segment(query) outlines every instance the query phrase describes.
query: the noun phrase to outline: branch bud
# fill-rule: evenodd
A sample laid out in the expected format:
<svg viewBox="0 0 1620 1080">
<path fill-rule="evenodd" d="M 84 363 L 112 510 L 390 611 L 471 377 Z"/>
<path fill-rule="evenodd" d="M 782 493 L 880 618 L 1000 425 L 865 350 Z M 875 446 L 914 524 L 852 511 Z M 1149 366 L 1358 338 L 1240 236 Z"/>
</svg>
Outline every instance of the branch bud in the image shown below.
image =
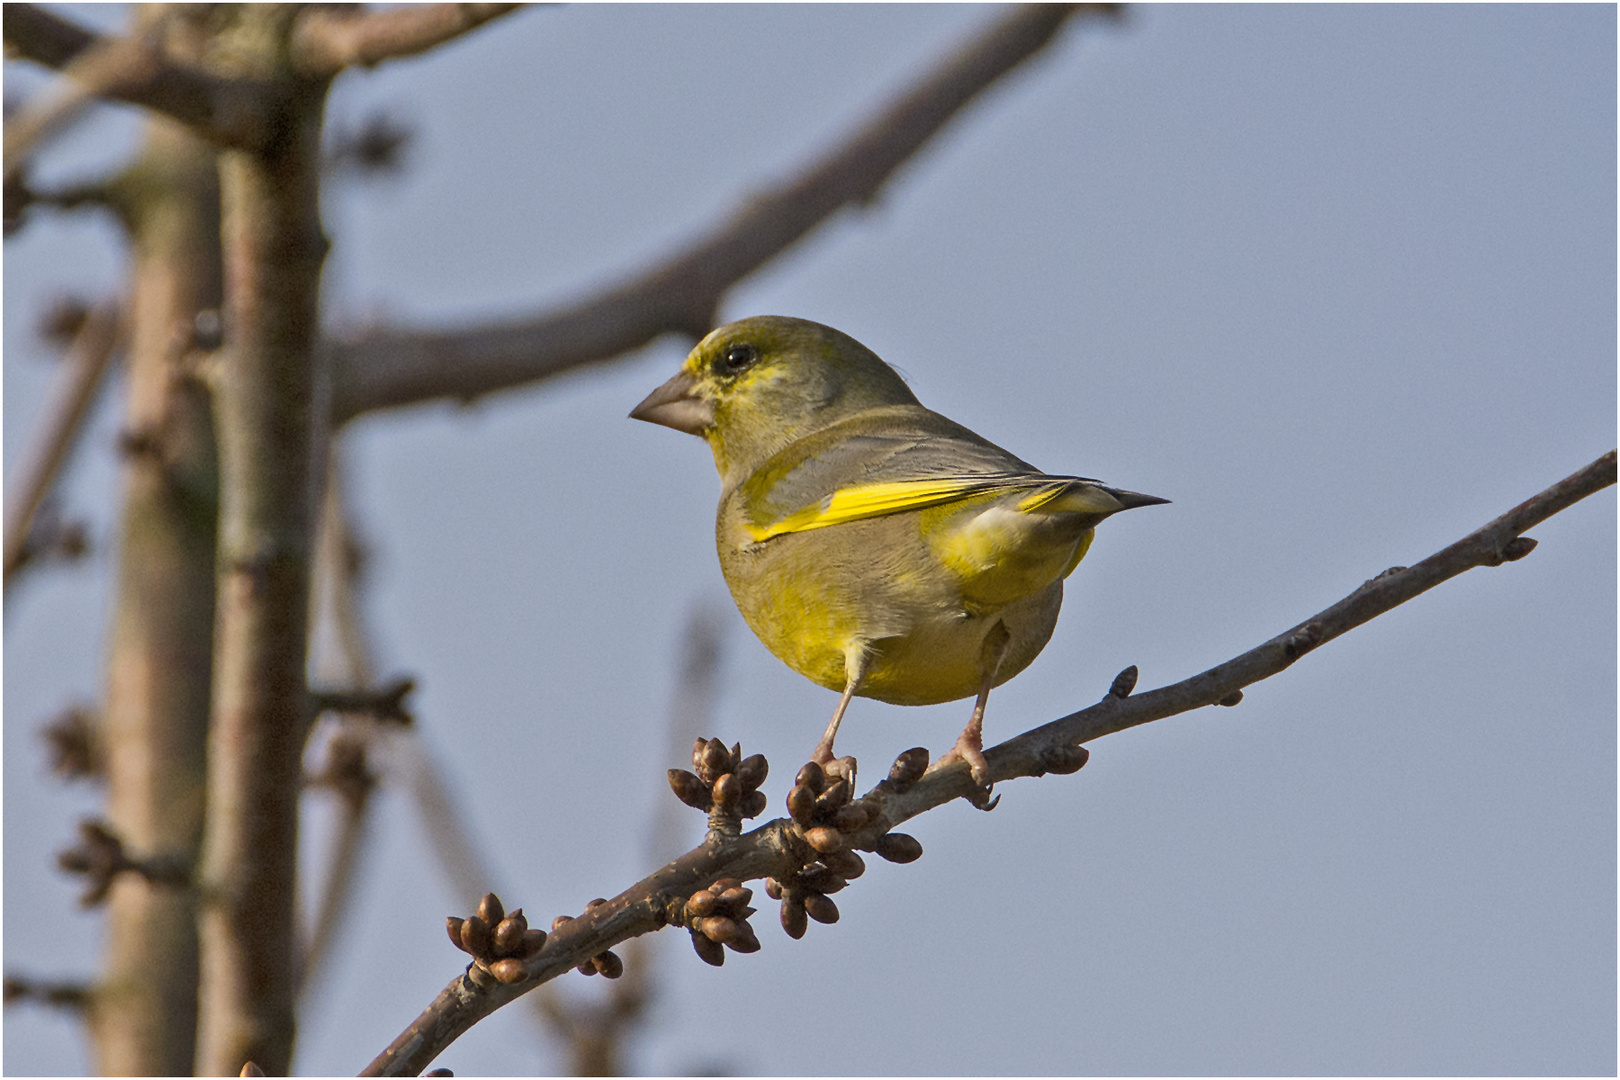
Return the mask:
<svg viewBox="0 0 1620 1080">
<path fill-rule="evenodd" d="M 803 826 L 811 825 L 817 796 L 813 788 L 808 784 L 800 782 L 789 791 L 786 802 L 787 808 L 793 820 Z"/>
<path fill-rule="evenodd" d="M 768 762 L 762 754 L 755 754 L 745 759 L 738 765 L 735 774 L 746 791 L 754 791 L 762 785 L 768 774 Z"/>
<path fill-rule="evenodd" d="M 724 962 L 724 948 L 720 943 L 711 939 L 704 934 L 694 929 L 691 936 L 696 953 L 704 962 L 717 967 L 722 966 Z"/>
<path fill-rule="evenodd" d="M 817 826 L 804 831 L 806 842 L 819 853 L 826 853 L 839 850 L 843 845 L 843 837 L 836 828 L 825 826 Z"/>
<path fill-rule="evenodd" d="M 697 770 L 699 777 L 711 784 L 726 772 L 730 771 L 730 755 L 724 745 L 718 738 L 713 738 L 705 744 Z"/>
<path fill-rule="evenodd" d="M 846 848 L 833 852 L 828 852 L 820 854 L 820 861 L 830 870 L 847 880 L 853 880 L 864 874 L 866 868 L 864 860 L 855 852 Z"/>
<path fill-rule="evenodd" d="M 497 961 L 489 965 L 490 971 L 498 981 L 504 984 L 514 984 L 524 981 L 528 977 L 526 967 L 522 960 L 508 957 Z"/>
<path fill-rule="evenodd" d="M 808 918 L 802 899 L 798 897 L 790 897 L 782 900 L 780 912 L 780 919 L 782 927 L 789 936 L 796 940 L 802 939 L 807 930 Z"/>
<path fill-rule="evenodd" d="M 815 811 L 818 817 L 829 817 L 839 808 L 849 802 L 852 788 L 846 779 L 840 778 L 831 784 L 817 797 Z"/>
<path fill-rule="evenodd" d="M 807 762 L 799 771 L 796 777 L 795 784 L 810 788 L 813 794 L 818 794 L 825 788 L 826 780 L 824 771 L 820 765 L 814 762 Z"/>
<path fill-rule="evenodd" d="M 897 793 L 903 793 L 910 789 L 919 780 L 927 769 L 929 756 L 927 748 L 913 747 L 898 756 L 891 768 L 888 779 Z"/>
<path fill-rule="evenodd" d="M 718 898 L 714 893 L 708 890 L 701 890 L 694 893 L 687 899 L 684 910 L 690 926 L 690 920 L 703 918 L 714 913 L 718 906 Z"/>
<path fill-rule="evenodd" d="M 521 946 L 523 938 L 529 928 L 520 911 L 499 922 L 494 929 L 493 937 L 494 947 L 497 954 L 503 956 L 515 955 Z"/>
<path fill-rule="evenodd" d="M 890 832 L 873 843 L 872 851 L 888 861 L 899 864 L 909 863 L 921 857 L 923 849 L 919 841 L 907 834 Z"/>
<path fill-rule="evenodd" d="M 804 898 L 804 904 L 807 915 L 811 918 L 824 924 L 832 924 L 837 922 L 839 918 L 839 912 L 835 903 L 826 895 L 816 892 L 809 892 Z"/>
<path fill-rule="evenodd" d="M 668 774 L 669 784 L 677 798 L 686 805 L 705 812 L 710 809 L 712 802 L 711 788 L 693 773 L 682 769 L 669 769 Z"/>
<path fill-rule="evenodd" d="M 841 832 L 853 832 L 865 826 L 880 813 L 879 807 L 870 802 L 858 800 L 841 807 L 833 816 L 831 824 Z"/>
<path fill-rule="evenodd" d="M 1138 681 L 1139 673 L 1137 666 L 1133 665 L 1121 671 L 1114 679 L 1109 689 L 1108 694 L 1113 697 L 1122 699 L 1128 697 L 1134 689 Z"/>
<path fill-rule="evenodd" d="M 746 818 L 756 817 L 768 807 L 768 798 L 762 790 L 752 790 L 743 795 L 738 808 L 740 816 Z"/>
<path fill-rule="evenodd" d="M 484 958 L 491 954 L 492 934 L 488 923 L 480 917 L 475 915 L 464 921 L 461 928 L 462 949 L 475 957 Z"/>
<path fill-rule="evenodd" d="M 753 893 L 751 889 L 738 885 L 725 889 L 717 898 L 720 906 L 731 912 L 737 912 L 746 907 L 752 899 Z"/>
<path fill-rule="evenodd" d="M 846 887 L 848 881 L 825 867 L 812 867 L 801 872 L 798 881 L 805 889 L 824 894 L 836 893 Z"/>
<path fill-rule="evenodd" d="M 721 775 L 714 782 L 712 787 L 713 801 L 716 807 L 726 814 L 734 814 L 744 789 L 734 773 L 728 772 Z"/>
<path fill-rule="evenodd" d="M 696 920 L 694 925 L 704 936 L 714 941 L 724 943 L 728 941 L 736 935 L 738 923 L 732 919 L 721 915 L 716 915 Z"/>
</svg>

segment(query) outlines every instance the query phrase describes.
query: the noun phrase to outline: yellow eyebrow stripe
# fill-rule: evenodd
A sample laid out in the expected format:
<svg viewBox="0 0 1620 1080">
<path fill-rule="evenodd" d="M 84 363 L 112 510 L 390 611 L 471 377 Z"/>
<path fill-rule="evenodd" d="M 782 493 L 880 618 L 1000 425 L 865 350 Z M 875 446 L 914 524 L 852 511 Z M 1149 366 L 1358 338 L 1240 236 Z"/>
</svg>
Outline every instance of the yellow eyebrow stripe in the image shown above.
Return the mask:
<svg viewBox="0 0 1620 1080">
<path fill-rule="evenodd" d="M 821 502 L 801 509 L 773 523 L 763 526 L 749 525 L 749 532 L 757 543 L 782 534 L 805 531 L 841 523 L 934 506 L 1013 486 L 1006 479 L 992 480 L 926 480 L 883 483 L 840 489 Z"/>
</svg>

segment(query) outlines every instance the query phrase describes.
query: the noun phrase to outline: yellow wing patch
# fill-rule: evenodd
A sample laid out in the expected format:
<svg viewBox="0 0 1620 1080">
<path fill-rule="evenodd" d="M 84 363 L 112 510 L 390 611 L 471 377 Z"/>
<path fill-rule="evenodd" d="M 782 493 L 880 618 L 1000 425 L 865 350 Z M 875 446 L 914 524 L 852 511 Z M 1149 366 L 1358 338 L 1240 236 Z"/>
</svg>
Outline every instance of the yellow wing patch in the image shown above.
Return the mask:
<svg viewBox="0 0 1620 1080">
<path fill-rule="evenodd" d="M 757 543 L 782 534 L 805 531 L 846 522 L 936 506 L 990 492 L 1006 490 L 1021 485 L 1003 478 L 994 480 L 949 478 L 881 483 L 840 489 L 822 501 L 794 512 L 775 522 L 765 525 L 749 525 L 749 532 Z"/>
</svg>

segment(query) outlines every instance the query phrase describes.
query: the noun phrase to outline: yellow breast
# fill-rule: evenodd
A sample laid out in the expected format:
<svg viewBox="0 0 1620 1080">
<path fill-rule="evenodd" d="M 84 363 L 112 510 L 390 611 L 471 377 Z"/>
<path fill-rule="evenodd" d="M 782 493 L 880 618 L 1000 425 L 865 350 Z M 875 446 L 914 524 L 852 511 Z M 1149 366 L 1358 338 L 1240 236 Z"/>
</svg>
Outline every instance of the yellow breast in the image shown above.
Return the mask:
<svg viewBox="0 0 1620 1080">
<path fill-rule="evenodd" d="M 728 586 L 751 629 L 779 659 L 821 686 L 842 691 L 852 650 L 866 650 L 869 664 L 860 695 L 906 705 L 930 704 L 972 696 L 979 689 L 982 639 L 997 619 L 1005 622 L 1013 639 L 996 681 L 998 685 L 1027 667 L 1051 636 L 1061 602 L 1061 577 L 1072 563 L 1073 542 L 1062 559 L 1044 558 L 1053 567 L 1043 580 L 1032 568 L 983 566 L 976 572 L 963 573 L 979 542 L 970 537 L 955 544 L 963 553 L 943 559 L 924 534 L 942 523 L 928 511 L 894 514 L 753 541 L 736 510 L 723 502 L 717 524 L 717 545 Z"/>
</svg>

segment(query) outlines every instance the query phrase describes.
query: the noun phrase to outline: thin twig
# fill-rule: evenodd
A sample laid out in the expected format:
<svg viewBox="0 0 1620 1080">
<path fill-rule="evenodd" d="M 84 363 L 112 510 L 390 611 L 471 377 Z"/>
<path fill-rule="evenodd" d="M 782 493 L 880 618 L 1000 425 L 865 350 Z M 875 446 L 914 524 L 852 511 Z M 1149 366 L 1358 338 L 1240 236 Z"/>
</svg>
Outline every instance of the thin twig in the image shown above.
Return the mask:
<svg viewBox="0 0 1620 1080">
<path fill-rule="evenodd" d="M 1281 672 L 1305 653 L 1468 569 L 1518 560 L 1536 547 L 1523 533 L 1545 519 L 1616 482 L 1616 453 L 1611 452 L 1415 566 L 1386 570 L 1336 604 L 1265 643 L 1197 676 L 1135 697 L 1128 696 L 1133 679 L 1120 678 L 1100 703 L 1024 733 L 985 752 L 995 781 L 1075 771 L 1086 758 L 1080 744 L 1114 732 L 1211 704 L 1237 704 L 1242 688 Z M 525 961 L 527 980 L 514 984 L 460 975 L 361 1075 L 414 1075 L 473 1024 L 510 1001 L 621 942 L 669 924 L 671 911 L 697 890 L 722 879 L 789 878 L 816 855 L 791 819 L 777 819 L 730 840 L 711 832 L 704 843 L 607 902 L 556 928 L 536 955 Z M 979 797 L 964 763 L 930 772 L 904 793 L 877 787 L 864 798 L 876 800 L 882 811 L 870 823 L 843 836 L 846 846 L 868 850 L 894 825 L 956 799 Z"/>
<path fill-rule="evenodd" d="M 873 117 L 836 148 L 801 171 L 791 182 L 752 194 L 711 230 L 680 252 L 598 295 L 510 323 L 447 330 L 379 329 L 352 341 L 334 343 L 334 423 L 342 423 L 362 413 L 437 399 L 467 400 L 625 354 L 671 331 L 695 338 L 710 330 L 725 292 L 846 205 L 870 203 L 892 174 L 984 90 L 1046 46 L 1072 14 L 1112 15 L 1111 5 L 1031 5 L 1010 11 Z"/>
<path fill-rule="evenodd" d="M 354 586 L 355 569 L 349 555 L 353 543 L 341 479 L 340 446 L 335 440 L 329 450 L 327 479 L 316 547 L 310 639 L 318 639 L 315 630 L 323 611 L 329 614 L 336 630 L 333 668 L 322 675 L 342 687 L 369 687 L 374 669 L 370 649 L 359 623 Z M 317 879 L 321 886 L 301 952 L 299 987 L 300 1002 L 307 1000 L 309 988 L 317 981 L 322 966 L 327 960 L 352 896 L 361 847 L 371 804 L 372 785 L 357 785 L 352 798 L 339 798 L 340 818 L 324 872 Z"/>
<path fill-rule="evenodd" d="M 436 3 L 409 5 L 380 10 L 336 10 L 314 6 L 303 14 L 293 34 L 292 47 L 294 62 L 304 73 L 319 78 L 330 78 L 350 66 L 372 67 L 383 61 L 418 54 L 445 43 L 523 5 L 513 3 Z"/>
<path fill-rule="evenodd" d="M 76 982 L 36 980 L 25 976 L 7 974 L 4 979 L 4 1004 L 8 1007 L 15 1003 L 26 1000 L 34 1000 L 46 1005 L 83 1014 L 92 1004 L 96 993 L 88 984 Z"/>
<path fill-rule="evenodd" d="M 24 455 L 8 485 L 9 495 L 4 520 L 3 584 L 9 586 L 16 570 L 25 561 L 30 529 L 75 442 L 113 356 L 120 332 L 120 309 L 117 303 L 108 302 L 94 306 L 77 334 L 68 355 L 63 358 L 61 375 L 45 412 L 35 442 Z"/>
</svg>

